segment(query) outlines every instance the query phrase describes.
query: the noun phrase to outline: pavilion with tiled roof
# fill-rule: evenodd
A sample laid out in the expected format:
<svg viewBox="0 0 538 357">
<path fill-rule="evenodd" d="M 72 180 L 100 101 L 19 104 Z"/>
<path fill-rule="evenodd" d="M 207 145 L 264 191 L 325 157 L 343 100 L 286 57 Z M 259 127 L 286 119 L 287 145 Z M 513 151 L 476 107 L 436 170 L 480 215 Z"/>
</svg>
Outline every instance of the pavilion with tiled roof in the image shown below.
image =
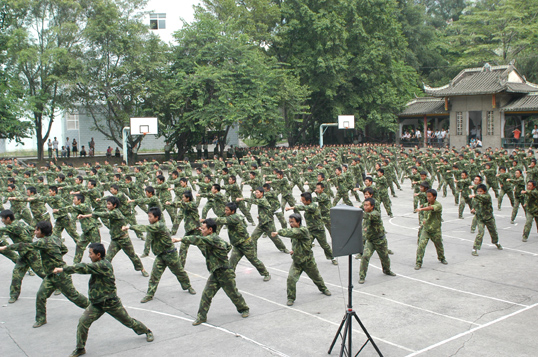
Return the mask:
<svg viewBox="0 0 538 357">
<path fill-rule="evenodd" d="M 481 138 L 484 147 L 500 147 L 514 144 L 512 131 L 518 128 L 522 131 L 522 139 L 525 135 L 525 122 L 529 123 L 530 119 L 538 118 L 538 85 L 528 82 L 513 65 L 493 66 L 487 64 L 482 67 L 462 70 L 451 82 L 443 86 L 435 88 L 424 85 L 424 92 L 428 97 L 416 98 L 409 102 L 404 110 L 398 115 L 400 124 L 400 135 L 406 130 L 421 130 L 423 134 L 429 128 L 434 131 L 441 128 L 449 129 L 450 136 L 449 145 L 458 147 L 468 144 L 472 137 Z"/>
</svg>

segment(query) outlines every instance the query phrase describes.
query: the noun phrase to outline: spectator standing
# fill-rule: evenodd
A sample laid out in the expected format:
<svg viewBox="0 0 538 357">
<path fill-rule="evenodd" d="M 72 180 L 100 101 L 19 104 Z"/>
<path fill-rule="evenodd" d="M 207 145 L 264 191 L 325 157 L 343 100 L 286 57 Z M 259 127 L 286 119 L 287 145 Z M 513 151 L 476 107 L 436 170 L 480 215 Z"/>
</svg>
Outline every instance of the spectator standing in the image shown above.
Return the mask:
<svg viewBox="0 0 538 357">
<path fill-rule="evenodd" d="M 72 152 L 74 157 L 77 157 L 78 149 L 78 144 L 76 140 L 77 139 L 73 139 L 72 146 Z"/>
<path fill-rule="evenodd" d="M 56 158 L 57 158 L 59 153 L 58 151 L 58 147 L 59 143 L 56 136 L 55 138 L 54 136 L 54 140 L 52 144 L 53 144 L 53 150 L 54 150 L 56 154 Z"/>
<path fill-rule="evenodd" d="M 533 141 L 533 145 L 531 146 L 537 147 L 538 145 L 538 125 L 534 125 L 534 127 L 532 131 Z"/>
<path fill-rule="evenodd" d="M 514 142 L 516 145 L 518 144 L 520 139 L 521 131 L 520 129 L 516 127 L 515 130 L 512 131 L 514 138 L 513 137 Z"/>
<path fill-rule="evenodd" d="M 92 137 L 90 142 L 89 143 L 89 147 L 90 151 L 96 152 L 95 151 L 95 142 L 93 137 Z"/>
<path fill-rule="evenodd" d="M 48 153 L 49 159 L 52 159 L 53 148 L 53 144 L 50 138 L 49 138 L 47 143 L 48 147 Z"/>
<path fill-rule="evenodd" d="M 122 157 L 121 156 L 121 153 L 119 147 L 116 147 L 115 153 L 115 157 L 118 158 Z"/>
<path fill-rule="evenodd" d="M 67 155 L 66 157 L 69 158 L 70 156 L 70 142 L 69 137 L 66 138 L 65 147 Z"/>
</svg>

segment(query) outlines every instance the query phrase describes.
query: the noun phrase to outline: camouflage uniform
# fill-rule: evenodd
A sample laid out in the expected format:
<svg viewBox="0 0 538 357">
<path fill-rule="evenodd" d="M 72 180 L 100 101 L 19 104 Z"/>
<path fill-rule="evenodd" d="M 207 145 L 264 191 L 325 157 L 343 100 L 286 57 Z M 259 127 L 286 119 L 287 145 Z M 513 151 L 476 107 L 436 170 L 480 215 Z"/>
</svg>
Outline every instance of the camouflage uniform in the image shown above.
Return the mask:
<svg viewBox="0 0 538 357">
<path fill-rule="evenodd" d="M 184 226 L 186 235 L 194 235 L 196 231 L 200 226 L 200 218 L 198 210 L 197 202 L 189 202 L 177 201 L 172 203 L 172 205 L 179 208 L 183 211 L 184 222 Z M 186 259 L 189 247 L 187 243 L 181 241 L 179 256 L 181 265 L 185 267 L 186 263 Z M 145 252 L 146 255 L 146 249 Z"/>
<path fill-rule="evenodd" d="M 69 235 L 70 235 L 76 244 L 80 238 L 76 230 L 75 222 L 71 220 L 68 212 L 71 206 L 70 202 L 67 202 L 60 196 L 57 194 L 54 196 L 49 196 L 33 197 L 36 201 L 38 200 L 46 202 L 52 209 L 58 209 L 59 211 L 53 214 L 55 221 L 53 232 L 53 236 L 61 237 L 62 232 L 66 230 Z"/>
<path fill-rule="evenodd" d="M 433 206 L 433 210 L 429 211 L 427 218 L 423 221 L 421 234 L 419 239 L 419 243 L 417 248 L 416 261 L 417 266 L 421 266 L 422 264 L 425 251 L 427 244 L 430 239 L 433 241 L 437 252 L 438 260 L 445 261 L 444 250 L 442 240 L 441 226 L 442 214 L 442 204 L 436 200 L 433 205 L 427 204 L 424 207 Z"/>
<path fill-rule="evenodd" d="M 502 205 L 502 201 L 505 194 L 507 195 L 510 201 L 511 206 L 513 207 L 514 205 L 514 195 L 512 181 L 513 180 L 507 181 L 507 179 L 511 179 L 511 177 L 509 173 L 502 173 L 498 175 L 498 179 L 500 187 L 500 192 L 498 196 L 497 195 L 498 201 L 498 209 L 500 210 Z"/>
<path fill-rule="evenodd" d="M 469 207 L 469 209 L 473 209 L 471 208 L 472 204 L 472 200 L 468 197 L 471 193 L 469 186 L 471 185 L 471 181 L 468 177 L 467 179 L 459 179 L 457 183 L 457 188 L 460 192 L 461 197 L 459 202 L 458 216 L 459 218 L 463 218 L 463 213 L 466 203 Z"/>
<path fill-rule="evenodd" d="M 375 177 L 374 179 L 376 191 L 378 192 L 378 195 L 379 199 L 377 200 L 378 204 L 382 202 L 387 214 L 392 218 L 393 214 L 392 213 L 391 205 L 391 201 L 388 194 L 388 187 L 387 180 L 385 176 Z"/>
<path fill-rule="evenodd" d="M 22 281 L 26 273 L 30 267 L 37 274 L 42 278 L 45 277 L 40 257 L 38 253 L 32 250 L 21 250 L 18 256 L 15 252 L 9 252 L 15 256 L 15 266 L 12 275 L 12 281 L 10 289 L 10 298 L 17 300 L 20 294 Z M 9 236 L 13 243 L 32 243 L 33 229 L 22 221 L 15 221 L 12 223 L 0 228 L 0 235 L 4 234 Z"/>
<path fill-rule="evenodd" d="M 524 199 L 525 195 L 520 192 L 525 190 L 525 180 L 523 176 L 522 176 L 518 178 L 512 178 L 511 181 L 514 185 L 514 203 L 511 216 L 511 221 L 512 223 L 515 219 L 517 215 L 520 204 L 525 208 L 523 205 L 524 205 Z"/>
<path fill-rule="evenodd" d="M 307 205 L 296 205 L 295 208 L 299 211 L 305 211 L 305 217 L 307 228 L 312 238 L 312 241 L 317 240 L 324 252 L 326 259 L 330 260 L 334 259 L 333 253 L 331 248 L 327 242 L 327 236 L 326 238 L 324 223 L 321 214 L 320 209 L 317 203 L 311 203 Z"/>
<path fill-rule="evenodd" d="M 245 201 L 252 202 L 250 203 L 258 206 L 259 219 L 258 217 L 259 224 L 251 234 L 251 238 L 253 241 L 255 246 L 257 247 L 257 241 L 264 232 L 273 242 L 278 249 L 283 252 L 287 252 L 288 251 L 286 247 L 280 238 L 276 237 L 272 237 L 271 233 L 276 231 L 271 206 L 265 197 L 258 199 L 245 199 Z"/>
<path fill-rule="evenodd" d="M 523 241 L 527 241 L 532 225 L 533 219 L 538 227 L 538 189 L 535 188 L 531 190 L 526 190 L 525 198 L 526 206 L 526 221 L 523 232 Z"/>
<path fill-rule="evenodd" d="M 175 275 L 183 290 L 188 290 L 191 286 L 189 278 L 180 262 L 177 250 L 172 242 L 170 233 L 163 222 L 159 221 L 154 224 L 131 226 L 130 229 L 143 231 L 147 232 L 146 243 L 150 245 L 153 253 L 156 257 L 153 266 L 148 286 L 147 295 L 153 297 L 163 273 L 167 267 Z"/>
<path fill-rule="evenodd" d="M 254 221 L 250 212 L 247 208 L 244 201 L 237 202 L 235 198 L 243 198 L 242 191 L 241 187 L 236 183 L 232 184 L 226 184 L 222 186 L 226 192 L 230 197 L 231 201 L 236 203 L 237 207 L 243 214 L 249 223 L 253 224 Z"/>
<path fill-rule="evenodd" d="M 312 197 L 312 201 L 318 203 L 323 223 L 329 232 L 330 234 L 331 230 L 331 222 L 330 215 L 331 201 L 328 195 L 324 192 L 320 194 L 316 194 L 316 197 Z"/>
<path fill-rule="evenodd" d="M 184 237 L 182 241 L 188 244 L 197 245 L 206 259 L 206 263 L 208 270 L 211 274 L 208 279 L 202 295 L 197 316 L 200 321 L 207 321 L 207 314 L 213 298 L 220 288 L 222 288 L 235 306 L 239 313 L 249 312 L 249 308 L 239 291 L 237 290 L 234 271 L 229 265 L 227 253 L 231 250 L 231 245 L 223 240 L 216 234 L 216 233 L 206 236 L 199 236 L 193 235 Z"/>
<path fill-rule="evenodd" d="M 122 231 L 122 227 L 126 225 L 126 220 L 120 210 L 116 208 L 110 211 L 95 211 L 91 214 L 96 217 L 100 217 L 108 219 L 110 223 L 110 234 L 111 240 L 105 259 L 111 262 L 117 253 L 122 249 L 132 262 L 136 271 L 141 271 L 144 269 L 141 261 L 135 251 L 132 243 L 127 232 Z"/>
<path fill-rule="evenodd" d="M 79 219 L 82 229 L 82 233 L 76 245 L 75 251 L 75 255 L 73 260 L 74 264 L 80 263 L 82 259 L 84 251 L 90 243 L 101 243 L 101 238 L 97 220 L 93 217 Z M 81 203 L 81 204 L 72 206 L 70 209 L 75 215 L 84 215 L 92 213 L 91 208 L 89 203 Z"/>
<path fill-rule="evenodd" d="M 349 198 L 349 194 L 348 179 L 347 181 L 345 174 L 341 174 L 336 176 L 332 179 L 337 189 L 337 191 L 336 196 L 333 202 L 333 206 L 334 206 L 342 199 L 345 204 L 351 206 L 353 206 Z"/>
<path fill-rule="evenodd" d="M 228 226 L 228 234 L 231 245 L 232 243 L 233 249 L 229 261 L 230 267 L 235 271 L 237 264 L 244 255 L 250 263 L 255 267 L 262 276 L 269 276 L 269 273 L 263 263 L 258 259 L 255 245 L 249 236 L 246 224 L 243 217 L 236 213 L 228 216 L 216 218 L 215 221 L 219 224 Z"/>
<path fill-rule="evenodd" d="M 112 264 L 104 258 L 99 261 L 88 264 L 82 263 L 71 266 L 67 266 L 63 268 L 64 274 L 91 274 L 88 291 L 90 303 L 79 320 L 77 328 L 77 349 L 84 349 L 88 336 L 88 332 L 92 323 L 100 318 L 104 313 L 108 313 L 118 321 L 127 327 L 133 329 L 135 333 L 139 335 L 151 332 L 143 323 L 129 316 L 116 292 L 115 278 Z"/>
<path fill-rule="evenodd" d="M 161 184 L 156 184 L 153 186 L 155 190 L 157 196 L 161 202 L 162 203 L 169 201 L 172 201 L 172 197 L 171 192 L 167 189 L 171 187 L 165 182 Z M 172 222 L 176 221 L 176 214 L 177 216 L 176 210 L 172 208 L 174 207 L 169 206 L 165 206 L 164 208 L 169 215 Z"/>
<path fill-rule="evenodd" d="M 24 196 L 17 191 L 13 191 L 10 193 L 8 192 L 6 197 L 15 197 L 17 200 L 10 200 L 10 209 L 14 214 L 16 220 L 23 220 L 29 225 L 33 225 L 33 222 L 31 212 L 26 206 L 27 205 L 26 200 L 27 196 Z"/>
<path fill-rule="evenodd" d="M 305 227 L 282 229 L 278 231 L 278 234 L 282 236 L 291 238 L 293 255 L 292 253 L 292 264 L 290 268 L 287 280 L 287 295 L 288 301 L 295 301 L 296 297 L 296 285 L 299 280 L 301 274 L 304 272 L 309 276 L 321 292 L 326 293 L 328 290 L 320 274 L 315 260 L 312 251 L 311 245 L 312 239 L 307 228 Z"/>
<path fill-rule="evenodd" d="M 264 196 L 267 200 L 271 206 L 271 208 L 280 223 L 282 228 L 286 228 L 287 227 L 287 223 L 279 201 L 278 198 L 278 194 L 275 190 L 264 191 Z"/>
<path fill-rule="evenodd" d="M 17 243 L 12 245 L 7 248 L 9 250 L 18 250 L 20 254 L 26 250 L 39 251 L 45 276 L 37 293 L 36 300 L 36 323 L 41 324 L 46 323 L 46 301 L 52 294 L 57 289 L 63 293 L 65 297 L 79 307 L 84 308 L 88 307 L 89 303 L 88 299 L 77 291 L 72 282 L 71 276 L 63 273 L 57 274 L 51 274 L 55 267 L 63 267 L 65 264 L 63 257 L 68 251 L 67 247 L 63 244 L 61 238 L 54 236 L 48 236 L 31 243 Z"/>
<path fill-rule="evenodd" d="M 492 201 L 491 197 L 488 192 L 484 194 L 479 194 L 474 197 L 474 199 L 476 202 L 476 214 L 478 225 L 478 233 L 475 239 L 473 249 L 480 250 L 482 243 L 485 230 L 484 225 L 488 229 L 493 244 L 498 244 L 498 235 L 496 227 L 495 219 L 493 213 Z"/>
<path fill-rule="evenodd" d="M 5 251 L 0 251 L 0 254 L 11 260 L 14 264 L 16 264 L 19 257 L 20 256 L 16 253 L 12 251 L 7 251 L 3 250 Z M 0 239 L 0 247 L 2 247 L 8 245 L 8 244 L 5 239 L 1 238 Z"/>
<path fill-rule="evenodd" d="M 381 261 L 383 272 L 388 275 L 391 275 L 390 262 L 388 246 L 382 219 L 380 213 L 375 210 L 371 212 L 364 212 L 363 220 L 364 230 L 364 237 L 366 242 L 362 256 L 359 275 L 361 280 L 365 279 L 369 265 L 369 261 L 374 252 L 377 252 Z"/>
</svg>

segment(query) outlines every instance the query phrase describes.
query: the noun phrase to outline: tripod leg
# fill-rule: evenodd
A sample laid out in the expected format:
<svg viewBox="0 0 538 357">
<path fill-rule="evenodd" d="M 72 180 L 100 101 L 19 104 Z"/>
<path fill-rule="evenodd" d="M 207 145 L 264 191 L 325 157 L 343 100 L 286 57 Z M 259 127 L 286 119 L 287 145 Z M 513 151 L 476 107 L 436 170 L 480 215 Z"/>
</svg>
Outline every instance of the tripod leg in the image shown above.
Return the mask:
<svg viewBox="0 0 538 357">
<path fill-rule="evenodd" d="M 364 345 L 361 348 L 357 354 L 357 355 L 361 352 L 365 345 L 369 342 L 371 342 L 374 348 L 380 357 L 383 357 L 383 355 L 368 332 L 366 328 L 362 323 L 355 311 L 351 312 L 361 327 L 363 331 L 367 337 L 368 338 Z"/>
<path fill-rule="evenodd" d="M 339 357 L 343 356 L 346 350 L 346 337 L 350 337 L 352 332 L 351 325 L 351 316 L 348 314 L 346 314 L 346 322 L 344 330 L 344 333 L 342 337 L 342 343 L 340 352 Z M 351 352 L 351 346 L 348 346 L 348 351 Z M 346 355 L 348 356 L 351 354 L 347 353 Z"/>
<path fill-rule="evenodd" d="M 333 348 L 338 338 L 343 327 L 346 322 L 347 318 L 347 313 L 342 320 L 342 321 L 332 342 L 329 349 L 328 354 L 331 354 Z"/>
</svg>

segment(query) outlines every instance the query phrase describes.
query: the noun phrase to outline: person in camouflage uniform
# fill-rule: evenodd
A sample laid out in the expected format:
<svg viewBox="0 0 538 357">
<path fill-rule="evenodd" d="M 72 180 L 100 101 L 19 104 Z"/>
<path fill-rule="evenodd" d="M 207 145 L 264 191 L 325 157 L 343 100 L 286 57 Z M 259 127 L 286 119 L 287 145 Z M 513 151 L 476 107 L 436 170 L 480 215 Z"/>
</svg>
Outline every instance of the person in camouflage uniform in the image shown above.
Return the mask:
<svg viewBox="0 0 538 357">
<path fill-rule="evenodd" d="M 475 207 L 471 212 L 476 214 L 478 225 L 478 232 L 473 247 L 472 256 L 478 256 L 478 252 L 481 248 L 485 229 L 484 226 L 487 227 L 491 237 L 492 243 L 500 250 L 504 249 L 498 242 L 499 240 L 493 213 L 493 209 L 491 196 L 487 193 L 488 189 L 486 185 L 480 184 L 477 188 L 477 194 L 469 196 L 476 202 Z"/>
<path fill-rule="evenodd" d="M 328 195 L 324 192 L 325 186 L 322 182 L 318 182 L 315 189 L 316 197 L 312 197 L 312 201 L 318 203 L 322 220 L 329 233 L 331 232 L 331 222 L 330 215 L 331 201 Z"/>
<path fill-rule="evenodd" d="M 114 272 L 112 264 L 104 258 L 106 253 L 104 246 L 100 243 L 91 243 L 89 246 L 89 256 L 92 262 L 90 263 L 81 263 L 71 266 L 66 266 L 56 267 L 52 272 L 59 275 L 64 274 L 70 275 L 73 274 L 87 274 L 91 275 L 89 282 L 88 294 L 90 303 L 79 320 L 77 328 L 77 336 L 76 349 L 71 353 L 70 357 L 77 357 L 86 354 L 85 346 L 88 336 L 88 332 L 91 324 L 97 320 L 105 313 L 107 313 L 125 326 L 132 329 L 138 335 L 146 334 L 146 338 L 147 342 L 152 342 L 154 338 L 152 331 L 147 328 L 143 323 L 129 316 L 117 294 Z"/>
<path fill-rule="evenodd" d="M 10 210 L 15 214 L 15 220 L 24 220 L 27 224 L 32 225 L 32 217 L 31 212 L 26 206 L 27 197 L 23 196 L 17 189 L 17 187 L 13 184 L 8 184 L 7 189 L 7 196 L 10 203 Z M 4 201 L 4 203 L 8 201 Z"/>
<path fill-rule="evenodd" d="M 235 272 L 235 270 L 238 263 L 244 255 L 250 263 L 256 268 L 260 275 L 264 277 L 263 281 L 269 281 L 271 277 L 264 264 L 258 258 L 256 248 L 252 240 L 249 236 L 244 218 L 237 213 L 237 205 L 232 202 L 226 203 L 225 212 L 225 217 L 219 217 L 214 219 L 217 224 L 222 225 L 226 225 L 228 228 L 228 234 L 229 240 L 233 247 L 229 260 L 230 266 Z"/>
<path fill-rule="evenodd" d="M 513 186 L 511 182 L 511 175 L 507 171 L 505 167 L 499 167 L 499 174 L 496 175 L 499 183 L 500 188 L 500 192 L 498 196 L 497 195 L 498 201 L 498 209 L 501 210 L 502 202 L 503 198 L 506 193 L 510 201 L 511 206 L 514 207 L 514 195 Z"/>
<path fill-rule="evenodd" d="M 172 197 L 171 193 L 169 189 L 170 188 L 169 183 L 165 182 L 165 178 L 163 175 L 159 175 L 156 177 L 157 183 L 153 186 L 157 194 L 157 196 L 161 202 L 172 201 Z M 176 221 L 176 209 L 171 206 L 165 206 L 164 209 L 169 215 L 172 222 Z"/>
<path fill-rule="evenodd" d="M 175 275 L 183 290 L 187 290 L 191 294 L 196 294 L 196 292 L 192 287 L 188 275 L 184 270 L 180 262 L 177 250 L 172 242 L 171 236 L 166 226 L 160 219 L 162 216 L 162 211 L 156 207 L 151 207 L 148 212 L 149 225 L 134 225 L 121 227 L 123 231 L 130 229 L 135 230 L 139 230 L 147 232 L 146 244 L 150 245 L 152 251 L 156 257 L 153 266 L 146 296 L 140 301 L 143 303 L 153 300 L 157 287 L 162 276 L 167 267 Z"/>
<path fill-rule="evenodd" d="M 111 184 L 109 190 L 109 192 L 114 196 L 118 198 L 120 202 L 120 208 L 119 206 L 120 212 L 125 216 L 127 224 L 134 226 L 138 224 L 136 220 L 136 214 L 133 210 L 131 203 L 129 203 L 129 197 L 119 190 L 119 186 L 115 184 Z M 133 229 L 137 237 L 142 240 L 145 240 L 142 230 Z"/>
<path fill-rule="evenodd" d="M 533 219 L 538 227 L 538 191 L 536 188 L 536 182 L 531 180 L 527 184 L 527 189 L 520 192 L 525 195 L 525 202 L 524 206 L 526 209 L 526 222 L 524 227 L 522 241 L 527 242 L 532 226 Z"/>
<path fill-rule="evenodd" d="M 175 238 L 172 242 L 184 242 L 190 244 L 197 245 L 206 259 L 206 264 L 210 275 L 204 288 L 197 315 L 197 319 L 193 323 L 194 326 L 199 325 L 207 321 L 207 314 L 211 305 L 211 301 L 220 288 L 222 288 L 235 306 L 238 312 L 245 318 L 249 316 L 249 308 L 240 292 L 237 290 L 234 270 L 230 267 L 228 259 L 228 253 L 232 247 L 230 244 L 223 240 L 216 234 L 217 224 L 213 219 L 207 219 L 202 222 L 201 235 L 189 235 L 182 238 Z"/>
<path fill-rule="evenodd" d="M 34 224 L 41 221 L 50 221 L 50 215 L 46 208 L 44 202 L 39 200 L 28 200 L 29 197 L 37 196 L 37 190 L 35 187 L 29 186 L 27 190 L 28 197 L 10 197 L 9 200 L 18 201 L 26 201 L 30 202 L 29 204 L 31 213 L 33 217 L 32 222 Z"/>
<path fill-rule="evenodd" d="M 18 255 L 14 252 L 10 252 L 16 256 L 15 265 L 12 275 L 12 282 L 10 288 L 10 298 L 8 303 L 12 303 L 16 302 L 20 294 L 22 281 L 30 266 L 36 274 L 43 278 L 45 277 L 40 257 L 38 253 L 32 250 L 22 251 Z M 23 222 L 21 221 L 16 221 L 13 212 L 9 210 L 4 210 L 0 212 L 0 217 L 5 226 L 0 228 L 0 235 L 5 235 L 9 236 L 13 243 L 32 243 L 32 228 Z"/>
<path fill-rule="evenodd" d="M 36 298 L 36 320 L 33 326 L 35 328 L 40 327 L 47 323 L 46 316 L 46 304 L 47 300 L 57 288 L 63 293 L 65 297 L 79 307 L 85 309 L 89 304 L 88 299 L 77 291 L 74 287 L 70 276 L 65 274 L 53 274 L 54 267 L 63 267 L 65 264 L 63 257 L 68 251 L 67 247 L 63 244 L 60 238 L 52 235 L 52 226 L 50 222 L 46 221 L 37 223 L 34 233 L 38 240 L 34 242 L 21 242 L 6 246 L 0 248 L 0 250 L 16 250 L 20 253 L 28 250 L 35 251 L 39 251 L 41 258 L 43 268 L 43 272 L 45 276 L 37 293 Z"/>
<path fill-rule="evenodd" d="M 518 213 L 519 207 L 524 205 L 524 196 L 521 192 L 525 190 L 525 178 L 523 177 L 522 170 L 519 169 L 515 171 L 515 177 L 507 180 L 511 182 L 514 186 L 514 204 L 512 210 L 510 223 L 513 224 L 515 223 L 515 219 Z"/>
<path fill-rule="evenodd" d="M 282 228 L 286 228 L 287 224 L 281 207 L 278 198 L 278 193 L 271 188 L 270 184 L 265 183 L 267 184 L 263 184 L 264 193 L 264 197 L 266 198 L 270 205 L 272 210 L 280 223 Z"/>
<path fill-rule="evenodd" d="M 28 198 L 29 201 L 41 201 L 47 203 L 52 209 L 53 213 L 53 217 L 55 220 L 53 235 L 60 238 L 62 233 L 65 229 L 76 244 L 80 238 L 76 230 L 75 222 L 69 217 L 69 209 L 70 203 L 66 202 L 58 193 L 58 188 L 55 186 L 49 186 L 49 196 L 33 196 Z"/>
<path fill-rule="evenodd" d="M 251 238 L 257 248 L 257 242 L 263 233 L 267 234 L 279 250 L 284 253 L 288 253 L 289 252 L 280 238 L 271 235 L 272 232 L 276 230 L 274 222 L 272 207 L 264 196 L 264 190 L 262 187 L 258 187 L 255 191 L 255 199 L 236 198 L 237 202 L 244 200 L 258 206 L 258 212 L 259 214 L 258 219 L 259 223 L 251 235 Z"/>
<path fill-rule="evenodd" d="M 379 212 L 375 210 L 375 200 L 372 198 L 365 198 L 363 206 L 364 210 L 363 223 L 364 237 L 365 245 L 361 260 L 359 276 L 359 284 L 363 284 L 368 270 L 369 261 L 374 252 L 377 252 L 381 261 L 383 273 L 390 276 L 395 276 L 396 274 L 391 271 L 388 245 L 382 220 Z"/>
<path fill-rule="evenodd" d="M 200 218 L 197 203 L 193 200 L 192 191 L 187 191 L 183 193 L 181 201 L 167 202 L 165 204 L 174 206 L 182 210 L 184 212 L 182 214 L 184 218 L 184 226 L 186 235 L 194 235 L 200 226 Z M 189 247 L 187 243 L 182 242 L 180 246 L 180 250 L 179 255 L 181 265 L 185 267 L 186 263 L 186 259 Z"/>
<path fill-rule="evenodd" d="M 260 178 L 256 171 L 250 171 L 249 174 L 249 180 L 242 181 L 240 185 L 247 185 L 251 186 L 251 194 L 250 199 L 254 198 L 255 196 L 254 192 L 257 187 L 261 187 L 264 185 L 265 181 L 261 176 Z M 251 203 L 247 200 L 247 210 L 250 211 L 251 207 Z"/>
<path fill-rule="evenodd" d="M 73 197 L 73 206 L 70 207 L 70 212 L 75 214 L 81 225 L 82 233 L 76 245 L 73 263 L 77 264 L 81 262 L 83 256 L 83 252 L 90 243 L 101 243 L 101 238 L 98 223 L 96 219 L 92 217 L 86 218 L 82 218 L 81 216 L 89 214 L 92 212 L 91 207 L 88 203 L 85 203 L 85 197 L 81 194 L 75 194 Z"/>
<path fill-rule="evenodd" d="M 320 274 L 313 254 L 311 245 L 312 239 L 307 228 L 301 226 L 302 217 L 299 214 L 295 213 L 289 216 L 289 224 L 291 228 L 287 229 L 282 229 L 277 232 L 272 232 L 271 236 L 275 237 L 278 235 L 291 238 L 292 244 L 292 249 L 290 253 L 292 257 L 292 264 L 290 268 L 287 280 L 287 305 L 292 306 L 296 299 L 296 285 L 299 280 L 302 273 L 304 272 L 309 276 L 320 291 L 327 296 L 331 296 L 331 293 L 326 286 Z"/>
<path fill-rule="evenodd" d="M 223 185 L 223 187 L 226 191 L 227 195 L 229 195 L 231 202 L 236 202 L 236 198 L 243 198 L 242 191 L 242 187 L 239 186 L 236 181 L 237 180 L 235 176 L 229 176 L 228 179 L 228 184 Z M 240 201 L 236 203 L 238 210 L 239 208 L 247 220 L 251 225 L 255 226 L 254 221 L 250 212 L 245 205 L 244 201 Z"/>
<path fill-rule="evenodd" d="M 312 196 L 310 192 L 301 193 L 301 199 L 302 205 L 296 205 L 293 207 L 286 208 L 286 210 L 290 210 L 294 209 L 298 211 L 305 211 L 305 216 L 307 228 L 312 238 L 312 241 L 317 240 L 324 251 L 327 260 L 331 260 L 334 265 L 338 265 L 338 261 L 334 258 L 332 250 L 327 241 L 323 219 L 318 204 L 312 202 Z"/>
<path fill-rule="evenodd" d="M 225 195 L 221 193 L 221 186 L 218 184 L 213 184 L 209 193 L 200 193 L 196 195 L 200 197 L 204 197 L 208 199 L 206 206 L 204 206 L 202 213 L 202 219 L 206 219 L 208 211 L 210 210 L 205 208 L 209 205 L 217 216 L 220 217 L 224 216 L 224 209 L 226 201 Z M 203 215 L 205 211 L 205 216 Z"/>
<path fill-rule="evenodd" d="M 374 180 L 376 190 L 378 194 L 379 201 L 382 202 L 385 209 L 390 218 L 394 218 L 393 217 L 391 206 L 391 201 L 388 194 L 388 185 L 386 177 L 384 175 L 384 169 L 380 168 L 377 171 L 377 176 Z"/>
<path fill-rule="evenodd" d="M 455 180 L 457 189 L 461 195 L 458 211 L 458 218 L 463 219 L 463 213 L 466 203 L 471 211 L 472 209 L 472 200 L 469 196 L 471 193 L 470 186 L 472 181 L 468 178 L 468 174 L 465 170 L 460 173 L 461 178 L 459 180 Z"/>
<path fill-rule="evenodd" d="M 349 183 L 345 175 L 342 174 L 342 169 L 343 168 L 339 167 L 335 169 L 336 176 L 331 179 L 326 180 L 329 181 L 333 181 L 337 191 L 336 196 L 333 202 L 333 206 L 337 205 L 341 198 L 346 205 L 353 206 L 349 197 Z"/>
<path fill-rule="evenodd" d="M 174 185 L 174 187 L 167 190 L 173 190 L 175 195 L 174 202 L 181 201 L 184 192 L 191 190 L 188 186 L 188 179 L 184 177 L 179 178 L 179 172 L 175 171 L 171 173 L 172 179 L 169 179 L 168 183 Z M 175 220 L 173 221 L 173 225 L 171 229 L 171 235 L 176 235 L 183 218 L 183 214 L 182 210 L 177 210 L 177 208 L 173 208 L 176 210 L 175 215 Z"/>
<path fill-rule="evenodd" d="M 102 217 L 108 219 L 110 223 L 110 232 L 111 242 L 105 259 L 111 262 L 117 253 L 121 250 L 127 255 L 133 264 L 136 271 L 140 271 L 144 277 L 150 276 L 144 268 L 140 259 L 136 254 L 133 246 L 128 234 L 122 231 L 122 227 L 125 226 L 126 219 L 119 210 L 120 202 L 118 198 L 114 196 L 109 196 L 106 200 L 106 207 L 107 211 L 94 211 L 93 213 L 82 215 L 78 215 L 79 219 L 94 217 Z"/>
<path fill-rule="evenodd" d="M 429 189 L 427 192 L 427 196 L 428 204 L 423 207 L 417 208 L 417 211 L 429 211 L 429 213 L 422 223 L 422 229 L 417 249 L 415 270 L 419 270 L 422 266 L 425 250 L 428 242 L 431 238 L 435 246 L 437 252 L 438 260 L 443 264 L 448 264 L 445 258 L 442 240 L 441 226 L 442 218 L 442 205 L 436 200 L 437 196 L 437 191 L 433 189 Z"/>
</svg>

